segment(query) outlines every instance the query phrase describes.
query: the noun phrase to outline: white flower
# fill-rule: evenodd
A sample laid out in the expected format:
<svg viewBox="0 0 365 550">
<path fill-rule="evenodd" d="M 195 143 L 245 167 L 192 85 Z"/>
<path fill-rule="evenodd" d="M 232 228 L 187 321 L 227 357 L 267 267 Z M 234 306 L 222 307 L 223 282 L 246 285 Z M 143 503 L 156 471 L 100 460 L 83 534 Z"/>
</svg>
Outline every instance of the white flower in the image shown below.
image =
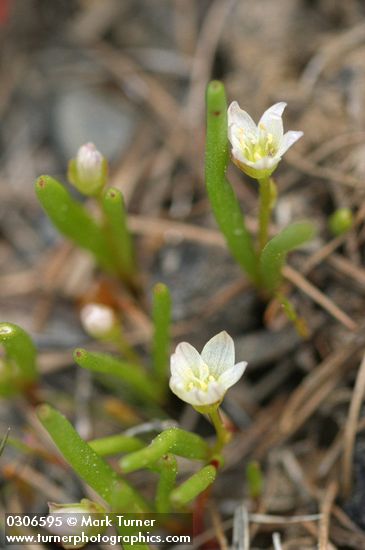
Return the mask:
<svg viewBox="0 0 365 550">
<path fill-rule="evenodd" d="M 284 134 L 283 129 L 282 114 L 287 104 L 283 102 L 276 103 L 264 112 L 257 126 L 247 112 L 241 109 L 235 100 L 228 108 L 228 138 L 232 146 L 232 159 L 246 174 L 257 179 L 268 177 L 275 169 L 284 153 L 304 134 L 300 131 L 289 131 Z"/>
<path fill-rule="evenodd" d="M 93 143 L 87 143 L 79 148 L 76 158 L 71 160 L 69 164 L 69 170 L 68 174 L 70 182 L 82 193 L 89 196 L 93 196 L 99 194 L 106 182 L 107 170 L 107 164 L 105 159 L 102 154 L 98 151 Z"/>
<path fill-rule="evenodd" d="M 235 384 L 241 377 L 246 367 L 246 362 L 235 363 L 235 353 L 233 339 L 224 331 L 211 338 L 204 347 L 201 354 L 191 345 L 186 342 L 180 343 L 171 358 L 171 368 L 170 389 L 182 400 L 194 406 L 203 406 L 219 404 L 222 400 L 228 388 Z"/>
<path fill-rule="evenodd" d="M 94 303 L 90 303 L 82 308 L 80 314 L 81 323 L 86 333 L 95 338 L 101 338 L 108 337 L 116 326 L 117 324 L 117 320 L 114 311 L 109 307 L 102 304 Z"/>
</svg>

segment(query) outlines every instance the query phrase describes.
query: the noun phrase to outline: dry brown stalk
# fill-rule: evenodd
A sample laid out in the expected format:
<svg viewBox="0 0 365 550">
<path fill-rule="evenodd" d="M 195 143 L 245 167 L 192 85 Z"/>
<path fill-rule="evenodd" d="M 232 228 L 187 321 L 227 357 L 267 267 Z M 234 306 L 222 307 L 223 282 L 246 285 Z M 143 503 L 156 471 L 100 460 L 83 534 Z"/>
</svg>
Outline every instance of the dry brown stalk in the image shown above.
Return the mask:
<svg viewBox="0 0 365 550">
<path fill-rule="evenodd" d="M 343 460 L 342 463 L 342 488 L 343 496 L 347 497 L 350 495 L 352 483 L 352 466 L 356 434 L 358 427 L 358 422 L 361 406 L 364 398 L 365 390 L 365 356 L 364 354 L 357 376 L 353 392 L 348 414 L 345 426 L 344 433 Z"/>
</svg>

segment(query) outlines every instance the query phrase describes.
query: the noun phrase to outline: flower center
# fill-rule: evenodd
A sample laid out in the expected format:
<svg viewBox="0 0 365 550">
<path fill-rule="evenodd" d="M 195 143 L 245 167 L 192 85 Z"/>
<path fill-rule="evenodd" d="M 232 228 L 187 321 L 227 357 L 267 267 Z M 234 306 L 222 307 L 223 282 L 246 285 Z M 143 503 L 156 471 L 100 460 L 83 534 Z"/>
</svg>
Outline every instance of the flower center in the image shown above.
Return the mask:
<svg viewBox="0 0 365 550">
<path fill-rule="evenodd" d="M 246 134 L 241 127 L 239 131 L 239 140 L 242 152 L 246 159 L 252 162 L 255 162 L 265 157 L 274 157 L 279 149 L 272 133 L 267 132 L 266 128 L 261 124 L 259 126 L 257 134 L 251 133 Z"/>
<path fill-rule="evenodd" d="M 211 373 L 207 365 L 199 366 L 199 375 L 194 374 L 193 369 L 187 369 L 186 376 L 186 390 L 189 391 L 193 390 L 194 388 L 199 389 L 205 392 L 208 390 L 209 383 L 215 381 L 216 379 Z"/>
</svg>

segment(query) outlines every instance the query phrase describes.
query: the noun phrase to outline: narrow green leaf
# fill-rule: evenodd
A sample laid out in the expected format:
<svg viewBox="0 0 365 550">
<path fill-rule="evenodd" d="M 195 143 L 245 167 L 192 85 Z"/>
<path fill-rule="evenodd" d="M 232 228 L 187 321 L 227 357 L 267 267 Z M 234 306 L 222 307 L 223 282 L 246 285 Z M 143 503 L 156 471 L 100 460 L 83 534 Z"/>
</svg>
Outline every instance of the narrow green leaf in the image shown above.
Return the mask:
<svg viewBox="0 0 365 550">
<path fill-rule="evenodd" d="M 227 105 L 224 87 L 222 83 L 217 81 L 212 81 L 209 85 L 207 91 L 207 124 L 205 170 L 207 191 L 214 215 L 218 225 L 224 235 L 231 253 L 252 280 L 257 281 L 257 265 L 253 242 L 245 224 L 244 217 L 234 190 L 226 177 L 226 171 L 229 158 L 229 153 L 227 131 Z"/>
<path fill-rule="evenodd" d="M 177 466 L 177 462 L 175 458 L 172 454 L 167 454 L 162 457 L 159 463 L 160 469 L 160 477 L 157 486 L 155 504 L 156 502 L 156 511 L 159 513 L 168 513 L 170 510 L 170 496 L 175 484 L 178 470 Z"/>
<path fill-rule="evenodd" d="M 260 262 L 260 273 L 262 284 L 268 291 L 273 292 L 277 288 L 281 281 L 281 270 L 285 262 L 287 254 L 312 239 L 315 234 L 315 228 L 311 222 L 297 222 L 285 228 L 268 242 L 261 253 Z"/>
<path fill-rule="evenodd" d="M 114 513 L 135 513 L 139 514 L 145 512 L 151 512 L 152 510 L 150 506 L 137 493 L 137 498 L 136 498 L 134 489 L 130 490 L 129 484 L 126 491 L 126 483 L 122 480 L 116 482 L 113 486 L 109 503 L 111 507 L 111 511 Z"/>
<path fill-rule="evenodd" d="M 170 430 L 173 430 L 175 434 L 175 438 L 173 447 L 171 447 L 171 452 L 179 456 L 191 459 L 200 460 L 206 460 L 210 452 L 209 446 L 205 440 L 197 434 L 190 432 L 184 430 L 179 428 L 170 428 Z"/>
<path fill-rule="evenodd" d="M 117 359 L 110 355 L 103 353 L 89 352 L 80 348 L 75 350 L 74 355 L 74 359 L 77 364 L 83 368 L 96 372 L 114 376 L 122 380 L 137 396 L 154 402 L 158 402 L 161 395 L 160 390 L 153 380 L 149 379 L 147 375 L 139 365 L 134 365 Z"/>
<path fill-rule="evenodd" d="M 123 435 L 124 434 L 115 435 L 88 441 L 88 443 L 93 450 L 100 456 L 110 456 L 122 453 L 129 453 L 140 449 L 144 447 L 144 443 L 136 437 Z"/>
<path fill-rule="evenodd" d="M 98 263 L 108 272 L 115 273 L 115 262 L 101 228 L 93 219 L 82 205 L 72 198 L 70 194 L 61 183 L 49 176 L 42 176 L 37 180 L 35 188 L 37 196 L 43 208 L 52 222 L 59 232 L 82 248 L 87 250 L 92 253 Z"/>
<path fill-rule="evenodd" d="M 118 477 L 116 473 L 78 434 L 66 418 L 56 410 L 47 405 L 43 405 L 38 408 L 38 415 L 39 419 L 48 432 L 66 460 L 72 467 L 79 476 L 103 498 L 107 501 L 110 499 L 112 488 Z"/>
<path fill-rule="evenodd" d="M 65 459 L 79 476 L 107 502 L 111 505 L 114 492 L 114 487 L 118 482 L 118 486 L 123 488 L 125 499 L 127 503 L 135 503 L 142 509 L 147 509 L 142 497 L 113 470 L 110 465 L 106 462 L 81 438 L 66 418 L 56 410 L 47 405 L 41 405 L 38 409 L 38 416 L 40 421 L 48 432 Z"/>
<path fill-rule="evenodd" d="M 169 452 L 187 458 L 199 460 L 205 460 L 208 456 L 210 449 L 206 442 L 198 435 L 178 428 L 171 428 L 162 432 L 145 448 L 125 456 L 120 461 L 120 465 L 123 472 L 131 472 L 144 467 L 151 465 L 163 456 Z"/>
<path fill-rule="evenodd" d="M 151 511 L 146 509 L 146 507 L 142 508 L 134 501 L 131 502 L 126 494 L 124 486 L 125 485 L 117 483 L 114 487 L 111 502 L 111 512 L 117 514 L 129 513 L 138 514 Z M 123 542 L 123 550 L 148 550 L 151 548 L 144 543 L 138 540 L 138 535 L 140 531 L 140 527 L 132 526 L 127 527 L 123 525 L 119 526 L 117 523 L 116 528 L 119 535 L 124 537 L 129 536 L 130 543 Z M 132 539 L 133 535 L 137 537 L 137 539 Z M 136 540 L 136 543 L 131 541 Z"/>
<path fill-rule="evenodd" d="M 166 430 L 153 439 L 149 445 L 143 449 L 127 455 L 120 460 L 119 464 L 123 473 L 128 473 L 145 467 L 153 464 L 169 451 L 169 449 L 173 446 L 175 438 L 175 433 L 171 430 Z"/>
<path fill-rule="evenodd" d="M 167 387 L 167 383 L 169 364 L 170 338 L 171 312 L 171 297 L 168 288 L 163 284 L 159 283 L 154 287 L 153 296 L 153 304 L 152 317 L 154 330 L 152 348 L 153 370 L 157 380 Z"/>
<path fill-rule="evenodd" d="M 36 349 L 29 335 L 21 328 L 13 323 L 3 322 L 0 325 L 0 344 L 5 350 L 4 364 L 0 381 L 0 395 L 7 396 L 22 390 L 37 379 L 38 375 L 36 363 Z"/>
<path fill-rule="evenodd" d="M 136 286 L 136 272 L 135 259 L 132 240 L 127 225 L 127 215 L 122 194 L 117 188 L 109 188 L 103 195 L 102 203 L 105 216 L 106 224 L 105 230 L 106 238 L 110 243 L 115 255 L 116 261 L 121 274 L 129 279 L 132 284 Z"/>
<path fill-rule="evenodd" d="M 188 479 L 178 487 L 171 492 L 171 502 L 175 505 L 182 506 L 193 500 L 213 483 L 216 477 L 217 471 L 213 465 L 207 465 Z"/>
</svg>

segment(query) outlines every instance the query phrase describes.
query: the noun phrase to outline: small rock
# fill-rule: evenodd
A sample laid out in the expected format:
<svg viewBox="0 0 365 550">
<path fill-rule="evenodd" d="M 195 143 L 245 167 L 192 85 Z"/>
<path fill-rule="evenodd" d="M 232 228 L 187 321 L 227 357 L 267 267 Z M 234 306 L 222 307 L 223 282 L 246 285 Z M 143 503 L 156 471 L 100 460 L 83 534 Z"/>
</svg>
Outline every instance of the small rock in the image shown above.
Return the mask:
<svg viewBox="0 0 365 550">
<path fill-rule="evenodd" d="M 84 143 L 93 142 L 107 159 L 111 160 L 122 153 L 128 146 L 133 136 L 136 120 L 134 114 L 126 103 L 115 97 L 111 97 L 101 92 L 82 88 L 64 91 L 57 95 L 51 108 L 51 114 L 53 126 L 53 134 L 56 145 L 65 162 L 74 157 L 79 147 Z"/>
<path fill-rule="evenodd" d="M 270 332 L 266 330 L 257 331 L 235 339 L 236 356 L 240 358 L 243 357 L 251 367 L 260 367 L 276 361 L 294 350 L 302 341 L 295 329 L 291 325 L 282 330 L 277 332 Z"/>
</svg>

